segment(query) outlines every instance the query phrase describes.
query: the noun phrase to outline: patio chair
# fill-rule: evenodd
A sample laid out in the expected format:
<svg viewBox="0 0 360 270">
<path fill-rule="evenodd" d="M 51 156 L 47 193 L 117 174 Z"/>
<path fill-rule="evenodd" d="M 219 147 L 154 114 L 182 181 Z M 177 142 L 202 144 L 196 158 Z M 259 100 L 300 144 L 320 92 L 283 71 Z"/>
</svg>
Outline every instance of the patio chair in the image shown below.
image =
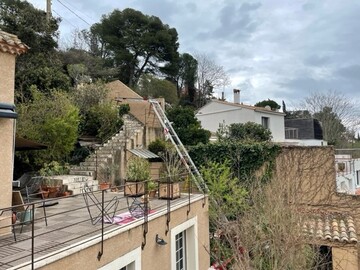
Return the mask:
<svg viewBox="0 0 360 270">
<path fill-rule="evenodd" d="M 144 201 L 144 199 L 140 199 L 139 197 L 135 197 L 127 196 L 127 203 L 130 214 L 135 218 L 139 218 L 143 217 L 145 212 L 146 212 L 146 204 Z M 150 205 L 148 202 L 148 211 L 150 211 Z"/>
<path fill-rule="evenodd" d="M 16 241 L 15 226 L 20 225 L 21 225 L 21 228 L 20 233 L 22 233 L 23 227 L 26 224 L 28 224 L 32 222 L 32 209 L 30 209 L 30 205 L 25 205 L 23 198 L 20 192 L 21 191 L 13 191 L 12 194 L 12 210 L 16 215 L 16 220 L 12 225 L 13 227 L 13 232 L 15 241 Z M 20 221 L 17 223 L 15 222 Z"/>
<path fill-rule="evenodd" d="M 114 197 L 109 201 L 105 201 L 104 204 L 104 213 L 102 213 L 102 204 L 96 196 L 90 187 L 86 186 L 82 189 L 82 192 L 88 212 L 90 216 L 90 219 L 93 225 L 95 225 L 100 221 L 103 219 L 107 222 L 112 222 L 117 210 L 119 202 L 119 200 L 116 196 Z"/>
<path fill-rule="evenodd" d="M 46 207 L 46 203 L 44 195 L 44 192 L 41 187 L 43 179 L 43 177 L 32 177 L 32 178 L 28 185 L 25 186 L 25 188 L 26 198 L 25 196 L 26 203 L 36 202 L 40 204 L 40 205 L 43 209 L 45 225 L 47 226 L 48 225 L 47 220 Z"/>
</svg>

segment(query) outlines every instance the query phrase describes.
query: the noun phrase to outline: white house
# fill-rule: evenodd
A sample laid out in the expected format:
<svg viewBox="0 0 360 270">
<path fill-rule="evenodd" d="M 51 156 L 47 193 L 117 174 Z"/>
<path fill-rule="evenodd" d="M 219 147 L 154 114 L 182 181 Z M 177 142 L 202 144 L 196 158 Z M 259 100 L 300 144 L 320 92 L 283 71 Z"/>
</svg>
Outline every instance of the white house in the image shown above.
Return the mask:
<svg viewBox="0 0 360 270">
<path fill-rule="evenodd" d="M 262 125 L 270 130 L 273 137 L 273 141 L 278 142 L 284 142 L 285 138 L 284 113 L 261 107 L 256 107 L 239 103 L 240 97 L 240 90 L 234 89 L 234 103 L 217 100 L 212 100 L 207 104 L 198 110 L 195 117 L 200 121 L 203 128 L 215 133 L 221 125 L 229 125 L 233 123 L 239 123 L 254 122 Z"/>
</svg>

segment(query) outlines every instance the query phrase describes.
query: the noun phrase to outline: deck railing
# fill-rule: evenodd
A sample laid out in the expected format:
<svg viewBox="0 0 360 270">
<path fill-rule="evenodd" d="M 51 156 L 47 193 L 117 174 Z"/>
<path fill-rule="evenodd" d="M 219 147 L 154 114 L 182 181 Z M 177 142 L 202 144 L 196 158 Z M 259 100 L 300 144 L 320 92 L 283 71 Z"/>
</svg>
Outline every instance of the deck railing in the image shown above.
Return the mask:
<svg viewBox="0 0 360 270">
<path fill-rule="evenodd" d="M 55 255 L 78 246 L 82 245 L 95 239 L 100 239 L 100 249 L 97 256 L 100 261 L 102 254 L 107 251 L 103 247 L 104 236 L 116 227 L 105 218 L 106 206 L 115 196 L 118 200 L 119 204 L 114 215 L 126 215 L 129 211 L 129 206 L 135 198 L 123 196 L 124 186 L 117 186 L 107 190 L 91 191 L 94 196 L 98 197 L 98 202 L 85 203 L 84 194 L 74 195 L 66 197 L 47 199 L 1 209 L 0 210 L 0 232 L 8 232 L 4 235 L 0 236 L 0 266 L 15 269 L 26 266 L 34 270 L 35 264 Z M 141 218 L 137 218 L 127 223 L 122 224 L 117 227 L 122 229 L 135 223 L 140 221 L 144 231 L 143 236 L 142 246 L 146 246 L 147 223 L 152 212 L 146 210 L 150 209 L 149 203 L 153 204 L 150 208 L 154 211 L 166 210 L 167 220 L 167 224 L 169 227 L 171 204 L 175 203 L 179 203 L 179 199 L 169 200 L 147 200 L 149 192 L 145 187 L 145 193 L 143 197 L 138 198 L 138 200 L 144 199 L 144 212 Z M 184 205 L 188 204 L 188 214 L 191 208 L 191 196 L 197 192 L 192 189 L 192 185 L 185 182 L 182 191 L 181 201 Z M 101 217 L 99 222 L 93 225 L 91 220 L 90 211 L 100 211 Z M 44 221 L 45 217 L 42 211 L 37 211 L 39 207 L 42 207 L 45 201 L 47 224 L 47 227 Z M 24 212 L 18 212 L 19 206 L 27 210 Z M 16 214 L 17 218 L 15 224 L 13 222 Z"/>
</svg>

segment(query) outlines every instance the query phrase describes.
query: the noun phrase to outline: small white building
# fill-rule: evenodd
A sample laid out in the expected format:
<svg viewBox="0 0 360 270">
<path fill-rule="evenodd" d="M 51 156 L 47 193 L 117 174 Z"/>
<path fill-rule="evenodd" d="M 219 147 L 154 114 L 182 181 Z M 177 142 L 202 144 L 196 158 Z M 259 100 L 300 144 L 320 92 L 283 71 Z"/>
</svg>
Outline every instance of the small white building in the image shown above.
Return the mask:
<svg viewBox="0 0 360 270">
<path fill-rule="evenodd" d="M 284 142 L 285 138 L 284 113 L 261 107 L 256 107 L 239 103 L 240 97 L 240 90 L 234 89 L 234 103 L 214 99 L 197 111 L 196 117 L 201 123 L 201 127 L 214 133 L 223 125 L 229 125 L 235 123 L 241 123 L 252 122 L 260 124 L 271 131 L 274 142 Z"/>
</svg>

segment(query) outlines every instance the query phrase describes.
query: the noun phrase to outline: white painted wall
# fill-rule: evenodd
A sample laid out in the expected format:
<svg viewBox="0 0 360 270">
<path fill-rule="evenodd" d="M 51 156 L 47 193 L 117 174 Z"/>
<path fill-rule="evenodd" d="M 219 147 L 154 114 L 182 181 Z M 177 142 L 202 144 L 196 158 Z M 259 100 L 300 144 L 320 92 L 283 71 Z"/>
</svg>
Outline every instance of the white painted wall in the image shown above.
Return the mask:
<svg viewBox="0 0 360 270">
<path fill-rule="evenodd" d="M 274 143 L 275 142 L 284 142 L 285 138 L 285 130 L 284 115 L 274 114 L 262 112 L 255 111 L 255 121 L 253 122 L 260 124 L 262 123 L 262 117 L 268 117 L 269 119 L 269 128 L 272 134 Z"/>
<path fill-rule="evenodd" d="M 297 139 L 285 139 L 285 141 L 287 144 L 303 146 L 327 146 L 327 141 L 314 139 L 299 140 Z"/>
<path fill-rule="evenodd" d="M 244 107 L 241 107 L 235 104 L 227 103 L 223 103 L 212 101 L 200 109 L 196 114 L 196 118 L 200 121 L 203 128 L 215 133 L 218 129 L 221 124 L 229 125 L 233 123 L 240 123 L 253 122 L 261 124 L 261 117 L 268 117 L 269 119 L 270 130 L 272 133 L 273 141 L 278 142 L 283 142 L 285 138 L 284 115 L 270 112 L 269 113 L 256 111 L 252 109 Z"/>
</svg>

